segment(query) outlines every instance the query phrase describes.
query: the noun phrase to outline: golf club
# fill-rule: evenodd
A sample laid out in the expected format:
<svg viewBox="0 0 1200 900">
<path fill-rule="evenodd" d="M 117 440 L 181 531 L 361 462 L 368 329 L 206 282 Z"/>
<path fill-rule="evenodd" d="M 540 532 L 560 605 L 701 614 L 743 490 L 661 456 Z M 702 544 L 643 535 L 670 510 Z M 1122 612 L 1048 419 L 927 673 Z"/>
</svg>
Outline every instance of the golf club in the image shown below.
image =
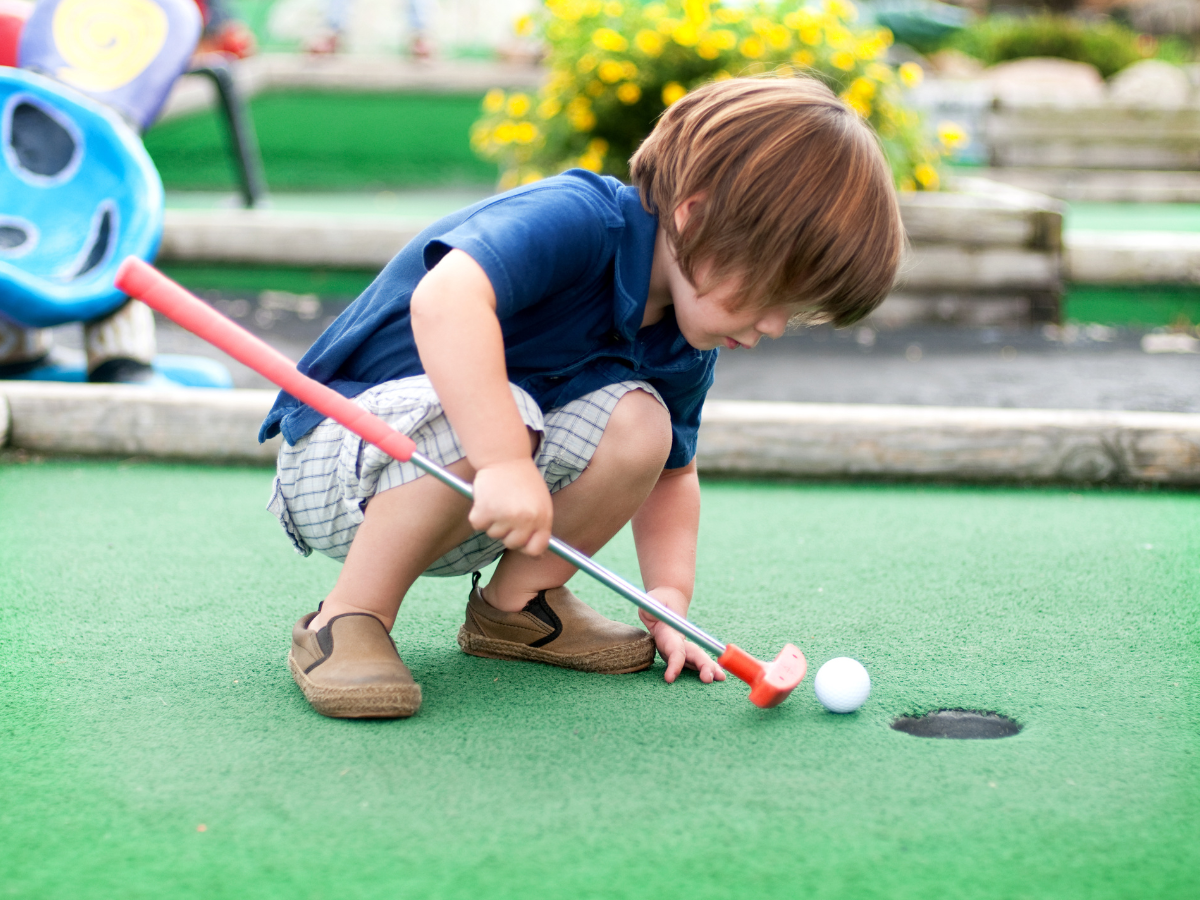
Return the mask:
<svg viewBox="0 0 1200 900">
<path fill-rule="evenodd" d="M 290 394 L 402 462 L 411 461 L 419 468 L 468 498 L 473 496 L 472 487 L 416 451 L 413 441 L 336 391 L 300 373 L 289 359 L 140 259 L 131 256 L 123 262 L 115 278 L 116 286 L 241 362 Z M 778 706 L 798 686 L 806 672 L 806 660 L 798 648 L 788 643 L 771 663 L 762 662 L 736 646 L 722 642 L 569 545 L 552 536 L 548 549 L 717 656 L 720 666 L 751 686 L 749 700 L 763 709 Z"/>
</svg>

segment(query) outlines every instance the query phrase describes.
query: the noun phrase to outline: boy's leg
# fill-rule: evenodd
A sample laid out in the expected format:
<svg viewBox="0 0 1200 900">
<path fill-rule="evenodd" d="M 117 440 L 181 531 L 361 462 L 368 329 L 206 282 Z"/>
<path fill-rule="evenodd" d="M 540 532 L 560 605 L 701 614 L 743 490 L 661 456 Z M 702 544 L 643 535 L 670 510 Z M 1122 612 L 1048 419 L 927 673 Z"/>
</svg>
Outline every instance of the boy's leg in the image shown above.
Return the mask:
<svg viewBox="0 0 1200 900">
<path fill-rule="evenodd" d="M 632 390 L 622 396 L 609 418 L 602 437 L 585 471 L 572 483 L 553 495 L 555 535 L 589 556 L 597 552 L 633 517 L 657 482 L 671 448 L 670 414 L 654 396 L 642 390 Z M 504 611 L 519 611 L 541 591 L 563 586 L 577 569 L 550 551 L 537 558 L 518 552 L 506 552 L 482 594 L 489 605 Z"/>
<path fill-rule="evenodd" d="M 368 613 L 380 619 L 389 631 L 394 623 L 401 601 L 416 579 L 437 560 L 475 533 L 467 520 L 471 501 L 432 477 L 421 477 L 416 480 L 382 492 L 371 498 L 334 587 L 309 625 L 310 630 L 317 631 L 335 616 L 350 613 Z M 474 471 L 468 461 L 464 459 L 445 467 L 448 471 L 467 481 L 473 480 Z M 532 450 L 536 450 L 539 434 L 530 431 Z"/>
</svg>

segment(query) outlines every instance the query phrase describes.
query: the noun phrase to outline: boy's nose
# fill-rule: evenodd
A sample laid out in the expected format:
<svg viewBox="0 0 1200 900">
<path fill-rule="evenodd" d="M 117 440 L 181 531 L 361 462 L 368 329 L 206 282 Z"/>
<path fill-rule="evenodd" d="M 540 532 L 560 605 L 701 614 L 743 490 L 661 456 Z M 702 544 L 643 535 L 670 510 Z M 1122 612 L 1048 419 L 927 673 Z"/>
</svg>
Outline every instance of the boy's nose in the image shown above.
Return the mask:
<svg viewBox="0 0 1200 900">
<path fill-rule="evenodd" d="M 765 317 L 758 322 L 755 329 L 761 334 L 776 340 L 785 333 L 788 319 L 785 310 L 777 314 L 773 314 Z"/>
</svg>

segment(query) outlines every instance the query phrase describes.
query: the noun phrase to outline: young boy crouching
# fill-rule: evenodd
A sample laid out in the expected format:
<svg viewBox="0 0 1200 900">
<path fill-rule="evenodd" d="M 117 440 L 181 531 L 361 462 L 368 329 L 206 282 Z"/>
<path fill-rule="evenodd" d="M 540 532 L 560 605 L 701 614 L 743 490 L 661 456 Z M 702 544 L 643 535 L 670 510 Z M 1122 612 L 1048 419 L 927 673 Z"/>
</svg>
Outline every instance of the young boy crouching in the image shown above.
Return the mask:
<svg viewBox="0 0 1200 900">
<path fill-rule="evenodd" d="M 546 550 L 551 532 L 590 556 L 631 520 L 643 584 L 661 602 L 685 616 L 693 592 L 700 495 L 694 456 L 701 411 L 719 349 L 753 348 L 763 336 L 778 338 L 794 320 L 850 324 L 876 307 L 893 283 L 904 239 L 890 173 L 870 126 L 814 79 L 731 79 L 701 87 L 671 106 L 631 161 L 631 186 L 577 169 L 488 199 L 438 221 L 409 243 L 304 356 L 298 368 L 375 413 L 412 438 L 419 451 L 474 485 L 474 504 L 409 464 L 396 461 L 283 392 L 259 432 L 262 440 L 282 431 L 284 437 L 270 506 L 301 554 L 317 551 L 345 562 L 333 591 L 294 627 L 288 665 L 315 710 L 336 717 L 402 717 L 418 711 L 422 693 L 389 637 L 402 600 L 417 576 L 475 573 L 458 642 L 468 655 L 535 661 L 591 672 L 624 673 L 649 668 L 657 648 L 671 683 L 686 666 L 706 684 L 725 675 L 703 650 L 643 612 L 644 630 L 602 618 L 564 587 L 575 568 Z M 479 569 L 500 560 L 487 585 L 480 585 Z"/>
</svg>

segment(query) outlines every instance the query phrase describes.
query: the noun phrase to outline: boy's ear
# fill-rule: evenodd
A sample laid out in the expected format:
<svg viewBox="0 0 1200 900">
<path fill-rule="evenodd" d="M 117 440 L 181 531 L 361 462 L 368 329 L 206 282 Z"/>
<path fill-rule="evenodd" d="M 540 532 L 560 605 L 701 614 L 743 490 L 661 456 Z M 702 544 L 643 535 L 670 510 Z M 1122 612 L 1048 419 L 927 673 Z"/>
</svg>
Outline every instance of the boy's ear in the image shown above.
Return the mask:
<svg viewBox="0 0 1200 900">
<path fill-rule="evenodd" d="M 702 192 L 693 195 L 682 201 L 675 209 L 673 215 L 676 232 L 681 234 L 694 208 L 706 198 L 706 194 Z"/>
</svg>

